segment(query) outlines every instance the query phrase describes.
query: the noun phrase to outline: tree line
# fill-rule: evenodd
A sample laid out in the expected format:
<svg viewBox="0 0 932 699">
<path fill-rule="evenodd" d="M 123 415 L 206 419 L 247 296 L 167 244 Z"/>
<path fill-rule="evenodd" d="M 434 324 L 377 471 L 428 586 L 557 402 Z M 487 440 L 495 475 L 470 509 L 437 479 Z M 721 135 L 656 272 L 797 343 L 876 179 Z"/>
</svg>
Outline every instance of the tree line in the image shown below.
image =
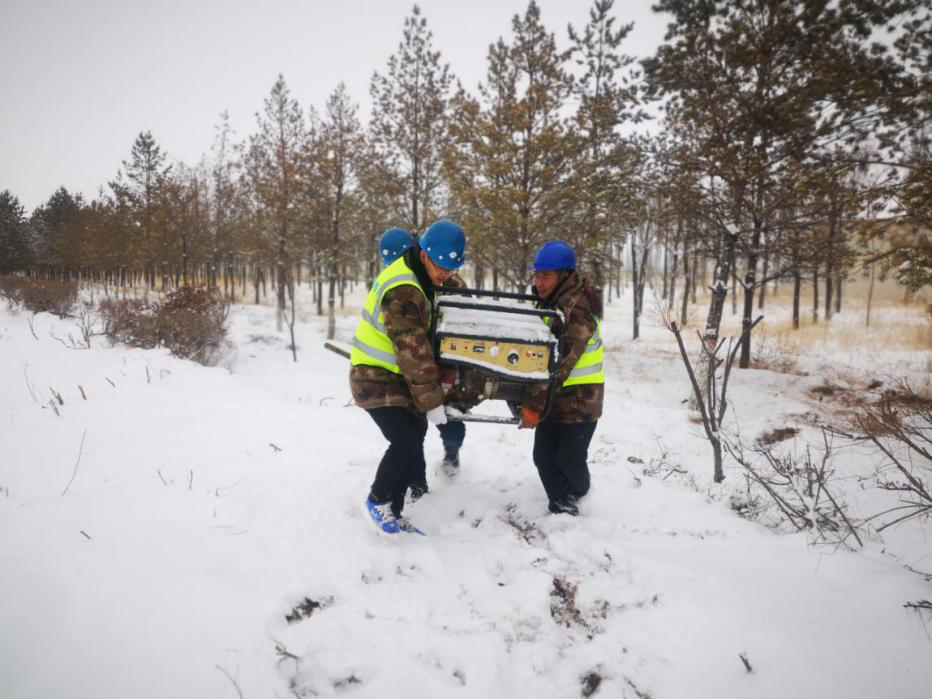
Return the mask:
<svg viewBox="0 0 932 699">
<path fill-rule="evenodd" d="M 610 295 L 619 293 L 623 267 L 632 281 L 636 338 L 645 285 L 652 277 L 671 312 L 685 313 L 699 283 L 711 289 L 704 339 L 715 346 L 728 293 L 740 304 L 746 330 L 773 279 L 789 281 L 794 287 L 794 321 L 800 323 L 800 290 L 807 283 L 816 295 L 812 312 L 830 318 L 851 272 L 869 262 L 879 263 L 913 289 L 932 282 L 932 163 L 929 138 L 932 107 L 932 0 L 659 0 L 654 9 L 669 18 L 666 37 L 653 56 L 639 63 L 623 51 L 634 24 L 619 23 L 613 0 L 593 0 L 584 25 L 570 26 L 559 42 L 534 1 L 488 49 L 486 75 L 474 93 L 462 87 L 436 47 L 427 20 L 416 5 L 405 19 L 398 49 L 371 78 L 372 119 L 361 124 L 356 103 L 340 82 L 321 110 L 302 107 L 279 74 L 248 136 L 239 140 L 223 114 L 210 150 L 195 166 L 171 163 L 151 132 L 141 131 L 107 190 L 91 202 L 61 187 L 28 217 L 11 191 L 0 192 L 0 272 L 89 280 L 119 287 L 142 286 L 148 291 L 196 284 L 216 288 L 229 296 L 275 292 L 282 324 L 301 278 L 312 285 L 320 314 L 326 302 L 330 316 L 346 285 L 378 273 L 377 238 L 384 229 L 397 225 L 418 233 L 438 217 L 454 218 L 469 232 L 472 286 L 527 288 L 534 251 L 547 239 L 565 239 L 576 247 L 582 268 Z M 895 230 L 898 242 L 864 260 L 866 242 Z M 750 357 L 750 332 L 746 332 L 740 362 L 746 367 Z"/>
</svg>

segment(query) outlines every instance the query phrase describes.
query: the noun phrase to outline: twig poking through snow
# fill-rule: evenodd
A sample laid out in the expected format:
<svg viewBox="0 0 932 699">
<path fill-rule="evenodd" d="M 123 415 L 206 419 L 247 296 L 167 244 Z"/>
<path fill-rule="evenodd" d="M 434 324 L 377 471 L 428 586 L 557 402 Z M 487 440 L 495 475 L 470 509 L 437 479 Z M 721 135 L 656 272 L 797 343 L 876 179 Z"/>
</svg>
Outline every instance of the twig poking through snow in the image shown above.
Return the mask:
<svg viewBox="0 0 932 699">
<path fill-rule="evenodd" d="M 273 443 L 270 442 L 269 444 L 273 449 L 276 453 L 282 451 L 282 449 Z"/>
<path fill-rule="evenodd" d="M 229 486 L 220 486 L 215 489 L 215 497 L 220 497 L 220 490 L 228 490 L 233 488 L 237 486 L 243 479 L 236 480 L 236 482 Z"/>
<path fill-rule="evenodd" d="M 214 666 L 225 675 L 230 681 L 233 685 L 240 699 L 243 699 L 243 695 L 237 683 L 231 675 L 225 669 L 218 665 Z"/>
<path fill-rule="evenodd" d="M 80 530 L 79 533 L 81 534 L 89 540 L 90 540 L 93 538 L 83 530 Z"/>
<path fill-rule="evenodd" d="M 746 652 L 740 652 L 739 656 L 748 674 L 749 673 L 753 673 L 753 669 L 750 663 Z"/>
<path fill-rule="evenodd" d="M 85 392 L 82 386 L 80 385 L 78 385 L 79 390 L 83 399 L 86 401 L 87 399 Z"/>
<path fill-rule="evenodd" d="M 114 382 L 107 377 L 105 375 L 105 378 L 111 386 L 115 388 L 116 386 Z"/>
<path fill-rule="evenodd" d="M 38 402 L 38 398 L 36 394 L 34 385 L 30 381 L 28 375 L 28 365 L 24 365 L 24 375 L 27 387 L 31 396 L 35 402 Z"/>
<path fill-rule="evenodd" d="M 67 492 L 71 485 L 77 473 L 78 468 L 80 460 L 83 450 L 83 446 L 85 439 L 87 430 L 86 427 L 83 433 L 81 441 L 79 446 L 79 450 L 71 478 L 65 488 L 60 495 L 64 496 Z"/>
</svg>

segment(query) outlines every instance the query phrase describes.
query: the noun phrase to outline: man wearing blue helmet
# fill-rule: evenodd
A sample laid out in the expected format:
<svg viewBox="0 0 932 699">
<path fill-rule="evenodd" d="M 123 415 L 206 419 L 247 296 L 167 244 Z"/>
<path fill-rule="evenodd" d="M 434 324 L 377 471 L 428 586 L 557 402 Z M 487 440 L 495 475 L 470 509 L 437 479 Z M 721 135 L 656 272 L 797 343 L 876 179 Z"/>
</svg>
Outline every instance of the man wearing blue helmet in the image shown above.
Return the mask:
<svg viewBox="0 0 932 699">
<path fill-rule="evenodd" d="M 396 260 L 413 245 L 414 241 L 413 236 L 406 230 L 398 227 L 394 227 L 386 230 L 380 238 L 378 243 L 379 253 L 382 259 L 383 265 L 387 266 Z"/>
<path fill-rule="evenodd" d="M 465 439 L 466 426 L 461 422 L 449 422 L 437 425 L 444 449 L 444 456 L 441 466 L 446 475 L 452 477 L 457 474 L 460 466 L 459 452 Z M 413 245 L 414 239 L 408 231 L 397 226 L 386 230 L 380 238 L 378 246 L 384 265 L 391 264 Z M 411 486 L 411 497 L 415 500 L 428 491 L 425 471 Z M 453 274 L 444 282 L 443 286 L 462 288 L 466 283 L 457 275 Z"/>
<path fill-rule="evenodd" d="M 422 447 L 429 421 L 439 425 L 446 423 L 444 408 L 445 393 L 440 380 L 440 373 L 429 337 L 435 289 L 448 281 L 463 263 L 466 240 L 462 228 L 450 221 L 437 221 L 399 258 L 383 269 L 371 288 L 356 329 L 351 356 L 350 384 L 355 403 L 370 415 L 389 444 L 380 462 L 365 505 L 370 516 L 381 532 L 419 532 L 402 514 L 408 486 L 425 480 L 426 466 Z"/>
<path fill-rule="evenodd" d="M 533 458 L 548 499 L 550 512 L 578 515 L 577 500 L 589 491 L 590 477 L 587 461 L 588 448 L 602 411 L 604 380 L 601 328 L 602 305 L 601 294 L 577 273 L 575 254 L 571 246 L 561 240 L 544 243 L 537 253 L 534 264 L 534 291 L 538 308 L 559 309 L 564 318 L 552 320 L 551 328 L 559 340 L 559 362 L 556 368 L 552 392 L 549 384 L 542 384 L 532 389 L 527 405 L 523 407 L 520 428 L 535 428 Z"/>
</svg>

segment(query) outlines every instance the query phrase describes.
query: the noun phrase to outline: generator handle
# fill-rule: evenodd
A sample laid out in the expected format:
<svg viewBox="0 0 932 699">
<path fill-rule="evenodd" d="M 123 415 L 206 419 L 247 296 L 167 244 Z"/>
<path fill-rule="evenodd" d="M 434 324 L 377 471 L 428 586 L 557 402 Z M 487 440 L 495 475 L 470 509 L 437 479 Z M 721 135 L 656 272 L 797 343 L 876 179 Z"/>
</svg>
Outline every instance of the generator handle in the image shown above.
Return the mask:
<svg viewBox="0 0 932 699">
<path fill-rule="evenodd" d="M 475 289 L 463 287 L 435 287 L 435 293 L 443 294 L 484 297 L 493 298 L 501 298 L 530 301 L 537 301 L 539 298 L 531 294 Z"/>
<path fill-rule="evenodd" d="M 478 304 L 459 302 L 452 300 L 439 300 L 437 303 L 437 311 L 442 307 L 453 308 L 457 308 L 469 310 L 486 310 L 490 311 L 534 316 L 542 318 L 559 318 L 563 315 L 557 310 L 530 308 L 521 308 L 506 306 L 497 306 L 493 304 Z"/>
</svg>

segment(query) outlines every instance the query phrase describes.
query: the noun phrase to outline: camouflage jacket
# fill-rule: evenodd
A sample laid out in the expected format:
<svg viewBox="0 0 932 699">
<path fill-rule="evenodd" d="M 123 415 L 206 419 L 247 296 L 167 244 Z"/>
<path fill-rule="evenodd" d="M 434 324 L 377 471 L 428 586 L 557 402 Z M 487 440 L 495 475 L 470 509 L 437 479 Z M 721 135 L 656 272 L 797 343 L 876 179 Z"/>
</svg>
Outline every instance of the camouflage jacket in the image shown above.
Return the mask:
<svg viewBox="0 0 932 699">
<path fill-rule="evenodd" d="M 573 270 L 560 284 L 551 297 L 538 301 L 538 308 L 558 308 L 564 315 L 565 322 L 555 319 L 550 326 L 559 339 L 560 359 L 555 372 L 555 395 L 549 395 L 549 384 L 538 384 L 531 390 L 527 407 L 543 414 L 550 404 L 546 419 L 564 423 L 578 423 L 594 421 L 601 418 L 605 384 L 580 384 L 567 387 L 562 386 L 586 349 L 587 344 L 597 327 L 592 314 L 601 315 L 600 300 L 596 291 Z"/>
<path fill-rule="evenodd" d="M 427 330 L 430 317 L 430 308 L 423 294 L 409 283 L 392 289 L 384 295 L 381 308 L 387 333 L 395 349 L 401 373 L 395 374 L 381 367 L 358 365 L 352 367 L 350 373 L 350 386 L 355 404 L 365 409 L 381 407 L 402 407 L 412 411 L 424 413 L 444 403 L 444 393 L 440 383 L 440 373 Z M 408 262 L 428 297 L 433 301 L 433 285 L 416 255 L 410 255 Z M 445 282 L 447 286 L 463 286 L 462 280 L 455 275 Z"/>
</svg>

